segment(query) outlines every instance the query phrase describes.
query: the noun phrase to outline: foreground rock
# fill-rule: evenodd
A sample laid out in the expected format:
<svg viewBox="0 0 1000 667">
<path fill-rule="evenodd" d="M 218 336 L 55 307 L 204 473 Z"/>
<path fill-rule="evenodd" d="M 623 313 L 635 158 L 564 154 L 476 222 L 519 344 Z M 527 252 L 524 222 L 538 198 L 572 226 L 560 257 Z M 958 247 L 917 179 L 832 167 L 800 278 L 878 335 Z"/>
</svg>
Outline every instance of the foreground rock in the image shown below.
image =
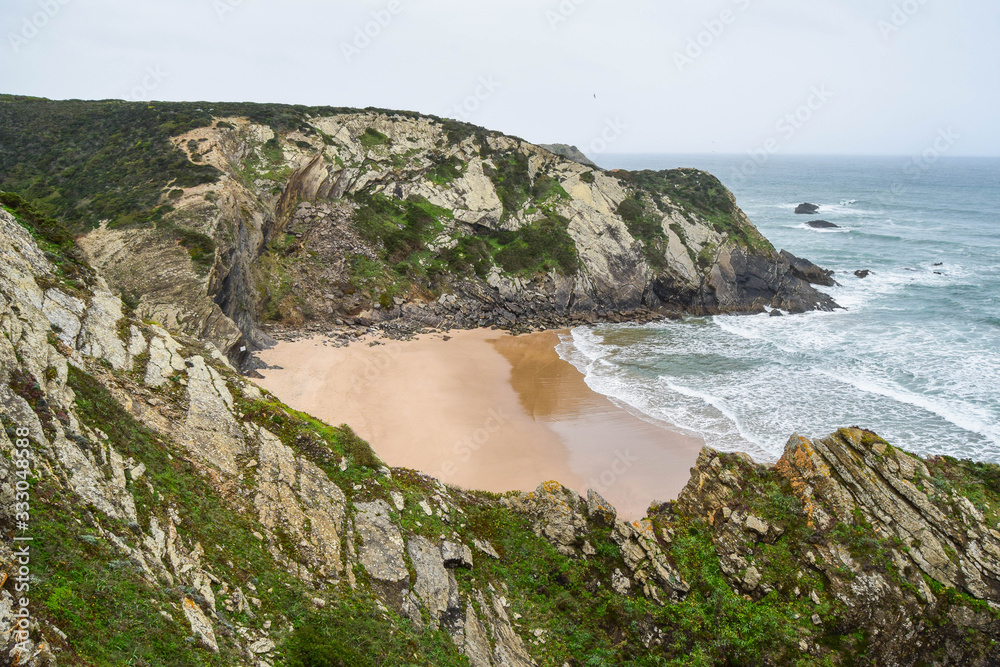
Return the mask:
<svg viewBox="0 0 1000 667">
<path fill-rule="evenodd" d="M 350 429 L 329 427 L 287 408 L 240 376 L 214 345 L 126 315 L 99 276 L 41 228 L 31 230 L 46 242 L 47 254 L 8 212 L 0 209 L 0 542 L 0 663 L 37 667 L 67 664 L 275 665 L 280 664 L 425 664 L 484 667 L 585 664 L 598 654 L 609 664 L 766 664 L 990 665 L 1000 660 L 1000 514 L 1000 467 L 944 458 L 921 460 L 856 427 L 813 441 L 794 435 L 776 466 L 758 465 L 745 455 L 704 450 L 677 502 L 653 505 L 642 520 L 625 522 L 595 489 L 584 498 L 552 481 L 530 493 L 486 494 L 452 488 L 414 471 L 387 468 Z M 30 576 L 22 574 L 17 512 L 18 492 L 31 494 Z M 26 637 L 16 634 L 19 580 L 31 585 Z M 31 484 L 23 484 L 25 438 L 30 452 Z"/>
<path fill-rule="evenodd" d="M 827 652 L 816 640 L 816 632 L 862 633 L 866 659 L 876 664 L 990 664 L 986 656 L 996 659 L 996 648 L 989 647 L 1000 632 L 1000 533 L 995 528 L 996 509 L 986 498 L 1000 490 L 997 466 L 942 459 L 923 460 L 893 447 L 869 431 L 853 428 L 813 441 L 794 435 L 773 470 L 757 465 L 746 457 L 704 450 L 675 507 L 661 510 L 662 521 L 677 516 L 704 521 L 709 526 L 721 567 L 731 585 L 757 600 L 769 594 L 810 601 L 820 613 L 814 620 L 816 631 L 802 632 L 806 650 L 816 659 Z M 768 500 L 760 498 L 762 481 L 791 492 Z M 966 637 L 977 637 L 978 648 L 970 649 Z M 944 480 L 963 480 L 956 488 Z"/>
</svg>

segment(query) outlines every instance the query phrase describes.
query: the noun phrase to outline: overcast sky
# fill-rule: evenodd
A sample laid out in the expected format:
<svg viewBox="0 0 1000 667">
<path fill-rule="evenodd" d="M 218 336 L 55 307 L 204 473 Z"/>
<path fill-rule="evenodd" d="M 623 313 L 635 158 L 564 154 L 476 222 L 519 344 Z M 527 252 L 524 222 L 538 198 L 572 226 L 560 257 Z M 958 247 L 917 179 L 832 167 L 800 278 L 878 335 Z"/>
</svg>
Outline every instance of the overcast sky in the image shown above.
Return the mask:
<svg viewBox="0 0 1000 667">
<path fill-rule="evenodd" d="M 55 98 L 251 101 L 408 109 L 461 119 L 538 142 L 571 142 L 591 153 L 744 153 L 751 152 L 912 155 L 931 147 L 941 131 L 958 137 L 949 149 L 953 155 L 1000 155 L 1000 3 L 995 0 L 358 0 L 350 3 L 327 0 L 6 0 L 0 6 L 0 92 Z"/>
</svg>

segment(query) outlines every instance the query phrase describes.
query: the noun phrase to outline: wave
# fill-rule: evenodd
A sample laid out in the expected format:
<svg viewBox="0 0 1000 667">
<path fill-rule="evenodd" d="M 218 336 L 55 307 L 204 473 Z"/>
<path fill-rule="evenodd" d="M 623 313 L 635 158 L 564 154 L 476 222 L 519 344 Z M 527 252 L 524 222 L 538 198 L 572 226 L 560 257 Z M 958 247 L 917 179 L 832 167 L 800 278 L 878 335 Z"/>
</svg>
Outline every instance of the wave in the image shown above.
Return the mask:
<svg viewBox="0 0 1000 667">
<path fill-rule="evenodd" d="M 856 373 L 835 373 L 827 370 L 817 369 L 819 373 L 837 382 L 846 384 L 866 393 L 883 397 L 927 411 L 968 432 L 979 435 L 996 445 L 1000 446 L 1000 426 L 990 421 L 990 415 L 984 413 L 980 408 L 964 403 L 953 405 L 947 400 L 936 400 L 925 395 L 916 393 L 894 384 L 883 384 L 873 379 L 861 377 Z"/>
<path fill-rule="evenodd" d="M 850 233 L 854 230 L 846 227 L 830 228 L 821 228 L 813 227 L 805 223 L 801 223 L 796 225 L 788 225 L 788 227 L 799 229 L 803 229 L 814 232 L 821 233 Z"/>
<path fill-rule="evenodd" d="M 772 453 L 766 444 L 750 432 L 736 412 L 721 398 L 710 393 L 697 390 L 672 382 L 670 378 L 662 375 L 660 379 L 668 389 L 676 393 L 687 397 L 697 399 L 717 410 L 726 420 L 731 423 L 741 438 L 746 442 L 751 444 L 757 451 L 746 453 L 762 455 L 770 457 Z"/>
</svg>

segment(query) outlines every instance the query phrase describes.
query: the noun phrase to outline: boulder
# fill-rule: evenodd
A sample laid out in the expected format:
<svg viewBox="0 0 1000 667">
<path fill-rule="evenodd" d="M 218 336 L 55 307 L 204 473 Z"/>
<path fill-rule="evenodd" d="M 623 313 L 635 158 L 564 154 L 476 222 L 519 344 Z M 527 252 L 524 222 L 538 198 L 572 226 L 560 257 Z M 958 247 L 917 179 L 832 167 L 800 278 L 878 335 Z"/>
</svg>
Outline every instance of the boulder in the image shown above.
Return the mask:
<svg viewBox="0 0 1000 667">
<path fill-rule="evenodd" d="M 587 511 L 591 519 L 608 526 L 612 526 L 617 516 L 616 509 L 609 503 L 594 489 L 589 489 L 587 493 Z"/>
<path fill-rule="evenodd" d="M 839 225 L 823 220 L 813 220 L 806 223 L 809 227 L 820 229 L 824 229 L 839 228 Z"/>
<path fill-rule="evenodd" d="M 826 286 L 834 286 L 838 284 L 833 278 L 833 271 L 824 269 L 805 259 L 799 258 L 785 250 L 780 251 L 781 258 L 788 262 L 789 268 L 789 272 L 794 276 L 808 283 Z"/>
<path fill-rule="evenodd" d="M 473 562 L 471 549 L 468 546 L 461 543 L 449 541 L 444 541 L 441 546 L 440 550 L 440 554 L 443 560 L 444 567 L 451 569 L 459 568 L 460 567 L 470 569 L 473 567 Z"/>
<path fill-rule="evenodd" d="M 855 270 L 854 275 L 860 279 L 862 279 L 866 278 L 871 274 L 870 270 Z"/>
<path fill-rule="evenodd" d="M 413 591 L 419 598 L 434 624 L 438 623 L 443 615 L 452 607 L 451 601 L 457 598 L 457 583 L 454 579 L 454 574 L 448 571 L 441 555 L 441 550 L 424 537 L 414 536 L 407 541 L 407 550 L 416 575 Z M 453 611 L 460 612 L 460 604 L 458 609 Z"/>
<path fill-rule="evenodd" d="M 819 209 L 819 206 L 814 204 L 808 203 L 802 203 L 796 207 L 795 212 L 797 214 L 804 214 L 811 215 L 817 213 Z"/>
<path fill-rule="evenodd" d="M 559 552 L 565 555 L 576 555 L 580 538 L 587 532 L 586 504 L 578 494 L 556 482 L 550 481 L 542 484 L 533 492 L 518 494 L 503 498 L 502 503 L 511 509 L 527 516 L 535 533 L 544 538 L 556 547 Z"/>
<path fill-rule="evenodd" d="M 409 574 L 404 557 L 404 543 L 398 528 L 391 518 L 389 505 L 383 499 L 372 502 L 355 504 L 356 515 L 354 522 L 360 541 L 358 552 L 359 561 L 373 581 L 377 588 L 398 606 L 402 604 L 402 595 L 409 587 Z"/>
</svg>

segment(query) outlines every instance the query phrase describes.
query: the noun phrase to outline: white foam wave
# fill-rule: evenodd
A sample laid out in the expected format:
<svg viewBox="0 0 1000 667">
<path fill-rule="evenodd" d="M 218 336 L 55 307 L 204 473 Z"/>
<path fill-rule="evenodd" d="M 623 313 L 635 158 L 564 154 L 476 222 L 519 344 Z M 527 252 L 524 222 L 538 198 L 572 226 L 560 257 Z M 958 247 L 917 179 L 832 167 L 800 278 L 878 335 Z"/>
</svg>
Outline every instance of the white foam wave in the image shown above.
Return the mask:
<svg viewBox="0 0 1000 667">
<path fill-rule="evenodd" d="M 866 393 L 880 396 L 925 410 L 964 430 L 981 436 L 996 445 L 1000 446 L 1000 425 L 992 421 L 990 415 L 976 406 L 943 399 L 935 399 L 925 395 L 916 393 L 893 384 L 885 383 L 853 373 L 836 373 L 820 369 L 818 372 L 837 382 L 844 383 Z"/>
<path fill-rule="evenodd" d="M 796 225 L 788 225 L 788 227 L 799 229 L 803 229 L 814 232 L 821 233 L 851 233 L 853 229 L 846 227 L 828 228 L 814 227 L 805 223 L 801 223 Z"/>
<path fill-rule="evenodd" d="M 734 409 L 729 406 L 724 399 L 711 394 L 678 384 L 672 381 L 666 376 L 661 376 L 660 380 L 672 391 L 684 396 L 697 399 L 717 410 L 724 418 L 730 422 L 742 439 L 751 444 L 757 449 L 757 453 L 770 454 L 769 447 L 746 427 L 742 420 Z"/>
</svg>

